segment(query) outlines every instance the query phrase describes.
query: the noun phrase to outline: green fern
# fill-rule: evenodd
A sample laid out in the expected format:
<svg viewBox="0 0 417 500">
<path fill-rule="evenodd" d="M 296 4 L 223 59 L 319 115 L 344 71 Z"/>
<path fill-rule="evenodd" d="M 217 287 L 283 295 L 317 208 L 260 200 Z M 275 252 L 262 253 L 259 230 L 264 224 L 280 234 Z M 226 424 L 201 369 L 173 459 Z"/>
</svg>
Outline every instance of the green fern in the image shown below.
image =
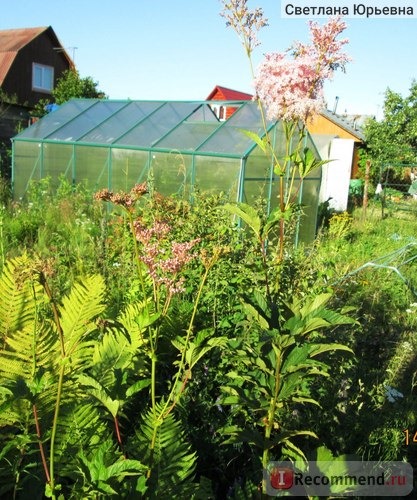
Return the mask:
<svg viewBox="0 0 417 500">
<path fill-rule="evenodd" d="M 131 494 L 135 494 L 135 498 L 139 498 L 139 493 L 144 493 L 146 489 L 145 482 L 145 475 L 147 468 L 137 460 L 131 459 L 127 459 L 119 453 L 110 439 L 107 439 L 90 449 L 79 453 L 77 457 L 77 467 L 80 479 L 73 491 L 74 498 L 93 499 L 114 496 L 125 498 Z"/>
<path fill-rule="evenodd" d="M 136 451 L 142 462 L 148 466 L 150 470 L 148 481 L 149 498 L 201 498 L 202 489 L 204 489 L 205 498 L 210 498 L 206 482 L 201 485 L 193 480 L 196 466 L 196 454 L 192 451 L 180 424 L 171 413 L 161 421 L 150 409 L 142 418 L 142 423 L 136 431 L 136 440 L 129 446 Z M 163 409 L 163 405 L 157 405 L 157 411 L 160 416 Z"/>
<path fill-rule="evenodd" d="M 91 332 L 98 330 L 95 322 L 95 318 L 104 311 L 104 300 L 105 286 L 103 278 L 99 274 L 83 279 L 83 283 L 78 283 L 74 285 L 69 295 L 63 299 L 62 305 L 59 309 L 61 315 L 60 322 L 62 328 L 65 356 L 71 360 L 71 366 L 72 370 L 85 363 L 91 365 L 92 351 L 94 344 L 94 339 L 90 337 Z"/>
<path fill-rule="evenodd" d="M 31 262 L 25 255 L 11 260 L 4 266 L 0 278 L 0 338 L 4 341 L 10 334 L 23 329 L 32 324 L 36 316 L 36 303 L 33 299 L 34 295 L 42 295 L 42 291 L 40 286 L 36 279 L 32 279 L 31 266 Z"/>
<path fill-rule="evenodd" d="M 20 449 L 20 456 L 15 461 L 18 467 L 11 472 L 17 490 L 26 479 L 32 466 L 40 467 L 39 477 L 48 476 L 48 466 L 45 449 L 51 447 L 50 471 L 53 478 L 53 462 L 60 460 L 60 472 L 73 469 L 74 453 L 90 446 L 96 434 L 100 440 L 108 430 L 106 425 L 101 425 L 98 413 L 87 399 L 75 376 L 91 367 L 94 349 L 94 333 L 98 331 L 95 319 L 104 311 L 103 297 L 105 289 L 103 279 L 99 276 L 86 277 L 82 283 L 74 285 L 68 296 L 63 299 L 62 304 L 55 304 L 42 271 L 24 255 L 11 261 L 4 266 L 0 281 L 0 333 L 2 340 L 0 355 L 0 427 L 9 431 L 1 435 L 1 444 L 5 450 Z M 13 457 L 8 453 L 2 457 L 6 462 L 13 462 Z M 24 435 L 29 440 L 24 447 L 19 444 Z"/>
</svg>

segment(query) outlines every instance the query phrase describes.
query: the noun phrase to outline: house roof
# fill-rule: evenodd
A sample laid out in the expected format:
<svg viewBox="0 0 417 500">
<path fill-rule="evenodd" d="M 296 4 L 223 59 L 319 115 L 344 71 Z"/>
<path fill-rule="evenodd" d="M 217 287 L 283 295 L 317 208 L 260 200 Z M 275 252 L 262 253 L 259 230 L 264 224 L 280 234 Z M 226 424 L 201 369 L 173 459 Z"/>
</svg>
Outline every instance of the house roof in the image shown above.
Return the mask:
<svg viewBox="0 0 417 500">
<path fill-rule="evenodd" d="M 222 100 L 251 100 L 253 96 L 250 94 L 242 92 L 227 88 L 222 86 L 216 85 L 209 95 L 206 100 L 210 100 L 219 92 L 222 96 Z"/>
<path fill-rule="evenodd" d="M 331 121 L 338 126 L 351 134 L 361 141 L 365 141 L 365 136 L 361 126 L 363 122 L 363 115 L 344 116 L 336 114 L 328 110 L 323 110 L 320 114 L 327 119 Z"/>
<path fill-rule="evenodd" d="M 362 128 L 365 120 L 371 117 L 363 115 L 359 115 L 345 116 L 336 114 L 328 110 L 324 110 L 319 114 L 351 134 L 361 141 L 365 141 L 365 137 Z M 250 94 L 230 89 L 222 86 L 216 85 L 207 98 L 207 101 L 212 100 L 217 93 L 221 94 L 223 100 L 252 100 L 253 96 Z"/>
<path fill-rule="evenodd" d="M 52 28 L 48 27 L 20 28 L 14 29 L 0 30 L 0 86 L 1 86 L 15 58 L 20 50 L 33 40 L 43 33 L 49 30 L 49 36 L 51 36 L 55 46 L 61 48 L 62 46 Z M 63 48 L 62 53 L 67 58 L 71 66 L 73 66 L 73 62 Z"/>
</svg>

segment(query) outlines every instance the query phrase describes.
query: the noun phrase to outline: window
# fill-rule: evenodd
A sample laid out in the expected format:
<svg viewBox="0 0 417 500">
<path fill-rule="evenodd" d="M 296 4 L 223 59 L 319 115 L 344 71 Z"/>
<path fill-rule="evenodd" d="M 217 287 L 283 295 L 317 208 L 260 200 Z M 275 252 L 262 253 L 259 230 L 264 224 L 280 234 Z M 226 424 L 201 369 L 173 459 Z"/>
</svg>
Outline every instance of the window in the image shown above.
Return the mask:
<svg viewBox="0 0 417 500">
<path fill-rule="evenodd" d="M 50 66 L 41 65 L 41 64 L 34 63 L 33 66 L 32 85 L 32 89 L 37 91 L 50 92 L 53 90 L 54 74 L 54 68 Z"/>
<path fill-rule="evenodd" d="M 221 105 L 213 105 L 212 108 L 214 112 L 219 120 L 220 121 L 225 121 L 226 119 L 226 107 Z"/>
</svg>

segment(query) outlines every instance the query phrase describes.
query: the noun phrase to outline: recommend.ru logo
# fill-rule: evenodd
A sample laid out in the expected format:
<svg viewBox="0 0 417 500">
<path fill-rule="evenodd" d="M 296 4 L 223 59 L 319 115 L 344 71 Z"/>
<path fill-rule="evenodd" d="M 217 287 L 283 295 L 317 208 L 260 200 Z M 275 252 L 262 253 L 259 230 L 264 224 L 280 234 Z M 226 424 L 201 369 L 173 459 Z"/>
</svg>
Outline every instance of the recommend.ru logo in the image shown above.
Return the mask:
<svg viewBox="0 0 417 500">
<path fill-rule="evenodd" d="M 305 495 L 316 496 L 378 496 L 395 497 L 408 495 L 413 490 L 413 469 L 409 463 L 401 462 L 341 461 L 336 459 L 331 461 L 312 461 L 302 464 L 302 470 L 290 461 L 278 462 L 270 462 L 267 468 L 263 472 L 264 481 L 266 482 L 267 494 L 271 496 L 301 496 Z"/>
</svg>

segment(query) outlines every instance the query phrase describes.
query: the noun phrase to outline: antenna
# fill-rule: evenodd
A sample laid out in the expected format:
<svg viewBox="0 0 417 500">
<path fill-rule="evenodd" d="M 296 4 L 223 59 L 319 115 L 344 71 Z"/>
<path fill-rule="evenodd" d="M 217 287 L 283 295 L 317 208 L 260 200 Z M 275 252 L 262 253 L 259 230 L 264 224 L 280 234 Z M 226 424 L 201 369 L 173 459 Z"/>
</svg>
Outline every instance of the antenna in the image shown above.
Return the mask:
<svg viewBox="0 0 417 500">
<path fill-rule="evenodd" d="M 335 99 L 335 101 L 333 109 L 333 114 L 336 114 L 337 107 L 339 99 L 339 96 L 336 96 Z"/>
<path fill-rule="evenodd" d="M 69 47 L 54 47 L 53 49 L 58 52 L 70 51 L 71 49 L 72 53 L 72 61 L 74 64 L 75 67 L 75 50 L 79 49 L 77 48 L 79 47 L 73 46 Z"/>
</svg>

